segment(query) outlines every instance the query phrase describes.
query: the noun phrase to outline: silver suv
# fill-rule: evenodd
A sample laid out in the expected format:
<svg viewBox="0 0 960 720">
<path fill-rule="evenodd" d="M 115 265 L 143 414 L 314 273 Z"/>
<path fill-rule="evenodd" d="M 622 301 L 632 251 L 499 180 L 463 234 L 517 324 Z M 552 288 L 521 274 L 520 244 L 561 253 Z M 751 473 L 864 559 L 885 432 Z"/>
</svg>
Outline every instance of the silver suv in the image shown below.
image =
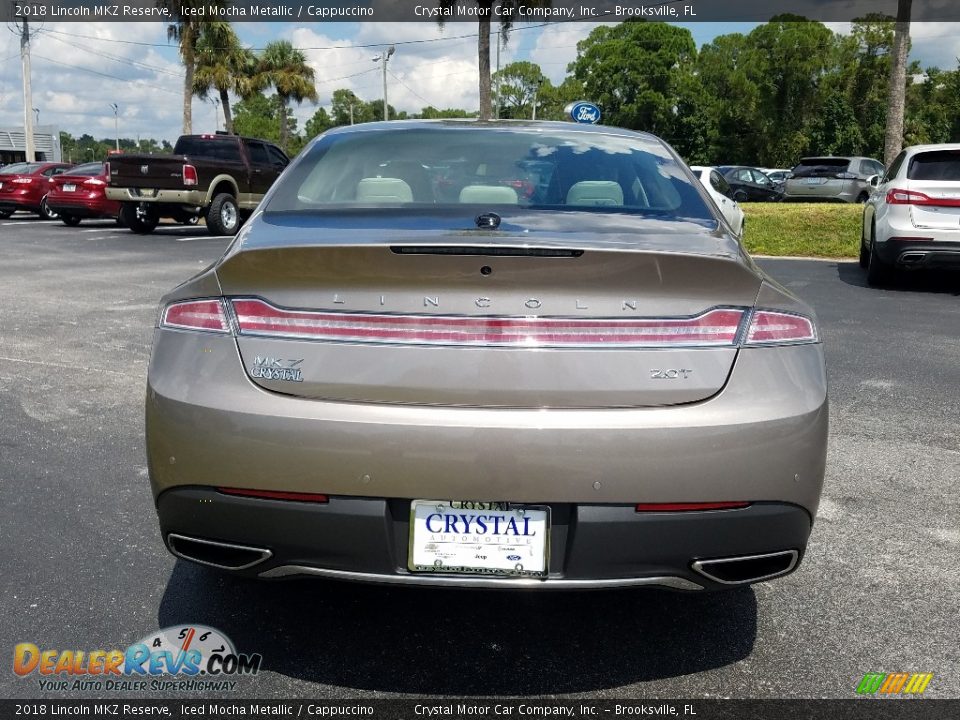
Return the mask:
<svg viewBox="0 0 960 720">
<path fill-rule="evenodd" d="M 876 160 L 864 157 L 837 157 L 829 156 L 804 158 L 793 168 L 791 176 L 787 179 L 784 189 L 785 193 L 784 200 L 790 201 L 815 200 L 820 201 L 865 202 L 870 194 L 868 179 L 875 175 L 883 175 L 884 165 Z"/>
</svg>

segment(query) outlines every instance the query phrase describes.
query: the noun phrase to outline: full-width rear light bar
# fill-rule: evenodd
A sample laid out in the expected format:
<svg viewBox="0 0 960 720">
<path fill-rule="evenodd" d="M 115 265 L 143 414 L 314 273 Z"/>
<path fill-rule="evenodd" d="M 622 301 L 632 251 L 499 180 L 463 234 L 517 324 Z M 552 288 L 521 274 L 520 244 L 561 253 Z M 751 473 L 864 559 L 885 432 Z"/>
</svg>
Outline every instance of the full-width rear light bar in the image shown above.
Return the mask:
<svg viewBox="0 0 960 720">
<path fill-rule="evenodd" d="M 419 345 L 455 345 L 509 347 L 661 347 L 684 346 L 733 346 L 746 311 L 740 309 L 714 309 L 693 318 L 645 319 L 576 319 L 537 317 L 491 317 L 341 313 L 284 310 L 255 298 L 232 301 L 241 335 L 259 335 L 331 341 Z"/>
<path fill-rule="evenodd" d="M 924 193 L 913 190 L 898 189 L 894 188 L 887 192 L 885 200 L 888 205 L 908 205 L 942 207 L 960 207 L 960 197 L 938 198 L 930 196 Z"/>
<path fill-rule="evenodd" d="M 234 299 L 232 305 L 239 333 L 243 335 L 324 341 L 411 345 L 483 346 L 524 348 L 529 347 L 732 347 L 738 345 L 764 345 L 818 342 L 817 330 L 812 320 L 802 315 L 772 310 L 749 310 L 741 308 L 717 308 L 692 318 L 624 319 L 525 317 L 489 317 L 320 312 L 282 309 L 258 299 Z M 228 333 L 232 330 L 223 299 L 202 299 L 175 302 L 163 309 L 160 321 L 162 327 Z"/>
</svg>

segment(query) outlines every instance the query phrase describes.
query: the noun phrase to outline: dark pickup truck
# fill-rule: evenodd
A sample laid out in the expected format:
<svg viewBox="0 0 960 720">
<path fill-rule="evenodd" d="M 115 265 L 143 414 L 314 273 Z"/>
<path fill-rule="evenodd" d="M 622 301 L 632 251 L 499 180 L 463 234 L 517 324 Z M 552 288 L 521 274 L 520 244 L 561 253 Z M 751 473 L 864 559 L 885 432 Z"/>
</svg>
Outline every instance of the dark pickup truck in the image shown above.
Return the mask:
<svg viewBox="0 0 960 720">
<path fill-rule="evenodd" d="M 163 217 L 172 218 L 180 222 L 188 222 L 195 217 L 203 217 L 210 234 L 233 235 L 251 213 L 289 162 L 288 157 L 277 147 L 263 140 L 218 133 L 210 135 L 187 135 L 179 137 L 172 155 L 114 155 L 109 158 L 109 185 L 106 189 L 107 198 L 121 202 L 120 220 L 133 231 L 144 235 L 152 232 Z"/>
</svg>

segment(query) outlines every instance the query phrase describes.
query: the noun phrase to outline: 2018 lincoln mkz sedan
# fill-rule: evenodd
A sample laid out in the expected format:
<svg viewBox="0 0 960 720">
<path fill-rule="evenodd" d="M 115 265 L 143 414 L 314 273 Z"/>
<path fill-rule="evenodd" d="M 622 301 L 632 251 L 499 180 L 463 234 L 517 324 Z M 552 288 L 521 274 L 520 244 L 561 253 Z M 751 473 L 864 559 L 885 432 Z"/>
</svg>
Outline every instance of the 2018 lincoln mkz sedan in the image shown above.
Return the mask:
<svg viewBox="0 0 960 720">
<path fill-rule="evenodd" d="M 270 578 L 304 575 L 384 583 L 503 588 L 593 588 L 650 585 L 686 590 L 719 589 L 785 575 L 798 567 L 810 534 L 824 475 L 828 414 L 823 350 L 812 310 L 755 266 L 700 184 L 670 147 L 654 136 L 614 128 L 557 123 L 416 121 L 367 124 L 332 130 L 314 140 L 288 168 L 220 259 L 162 299 L 148 378 L 146 429 L 150 474 L 163 540 L 176 556 L 246 575 Z"/>
</svg>

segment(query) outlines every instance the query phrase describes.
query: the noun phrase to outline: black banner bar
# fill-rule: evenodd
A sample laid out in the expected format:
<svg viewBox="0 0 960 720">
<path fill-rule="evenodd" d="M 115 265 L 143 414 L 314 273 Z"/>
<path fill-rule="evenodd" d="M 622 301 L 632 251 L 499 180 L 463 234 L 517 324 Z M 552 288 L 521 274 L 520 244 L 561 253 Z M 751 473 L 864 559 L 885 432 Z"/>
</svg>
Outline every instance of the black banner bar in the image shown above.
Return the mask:
<svg viewBox="0 0 960 720">
<path fill-rule="evenodd" d="M 898 0 L 556 0 L 540 3 L 517 3 L 495 0 L 489 8 L 473 0 L 283 0 L 228 0 L 206 4 L 182 4 L 175 0 L 0 0 L 0 21 L 23 20 L 70 22 L 108 22 L 173 21 L 184 18 L 241 22 L 413 22 L 474 23 L 486 16 L 494 22 L 548 22 L 621 21 L 632 19 L 678 22 L 765 22 L 776 16 L 787 14 L 820 21 L 849 21 L 873 12 L 896 16 Z M 915 22 L 960 22 L 960 3 L 953 0 L 913 0 L 911 19 Z"/>
</svg>

